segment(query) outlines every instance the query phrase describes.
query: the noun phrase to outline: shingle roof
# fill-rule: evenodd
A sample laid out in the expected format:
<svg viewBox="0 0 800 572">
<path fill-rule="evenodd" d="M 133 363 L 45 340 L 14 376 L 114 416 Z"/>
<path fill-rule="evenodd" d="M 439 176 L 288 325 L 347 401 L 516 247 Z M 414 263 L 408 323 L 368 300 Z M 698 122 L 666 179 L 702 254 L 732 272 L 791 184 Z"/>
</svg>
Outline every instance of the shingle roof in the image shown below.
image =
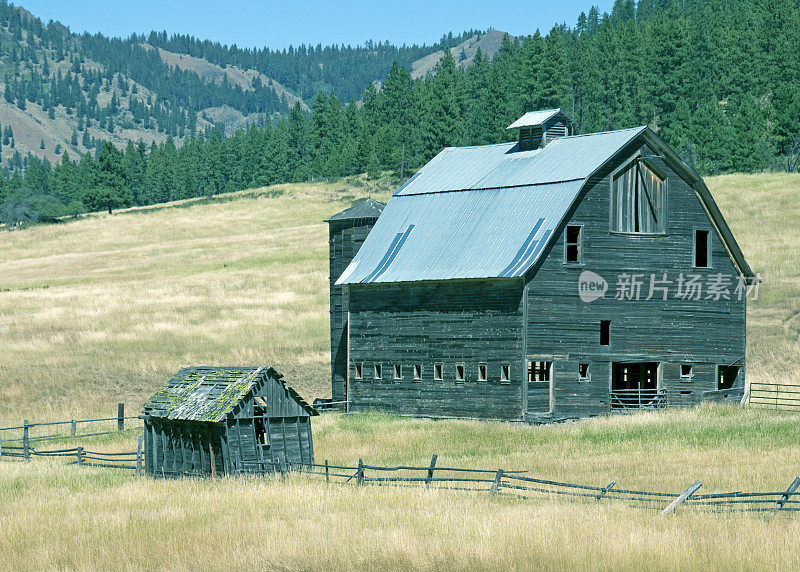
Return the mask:
<svg viewBox="0 0 800 572">
<path fill-rule="evenodd" d="M 157 392 L 143 404 L 142 413 L 147 416 L 190 421 L 218 422 L 224 419 L 248 394 L 255 385 L 269 378 L 282 384 L 296 401 L 314 415 L 316 411 L 292 389 L 280 381 L 282 376 L 272 368 L 260 367 L 188 367 L 180 370 Z"/>
<path fill-rule="evenodd" d="M 325 222 L 359 219 L 377 219 L 380 215 L 387 203 L 371 199 L 366 199 L 326 219 Z"/>
</svg>

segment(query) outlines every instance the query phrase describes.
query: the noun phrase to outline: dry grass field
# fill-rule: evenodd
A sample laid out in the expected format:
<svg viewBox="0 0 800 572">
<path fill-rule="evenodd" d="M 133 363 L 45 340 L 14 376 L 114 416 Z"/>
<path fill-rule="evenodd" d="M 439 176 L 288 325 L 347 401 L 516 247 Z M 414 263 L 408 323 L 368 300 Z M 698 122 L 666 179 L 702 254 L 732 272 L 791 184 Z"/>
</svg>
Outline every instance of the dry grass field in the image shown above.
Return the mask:
<svg viewBox="0 0 800 572">
<path fill-rule="evenodd" d="M 0 461 L 0 547 L 3 569 L 161 568 L 182 569 L 279 568 L 451 568 L 797 569 L 800 517 L 784 513 L 768 521 L 758 515 L 685 511 L 668 518 L 620 503 L 584 503 L 553 499 L 523 500 L 457 491 L 330 486 L 305 475 L 282 480 L 242 479 L 150 481 L 117 470 L 67 467 L 63 460 L 35 459 L 29 463 Z M 0 234 L 0 424 L 111 414 L 118 400 L 127 402 L 130 413 L 172 373 L 186 364 L 274 364 L 306 398 L 328 395 L 327 236 L 323 219 L 369 193 L 385 199 L 390 183 L 344 182 L 280 186 L 202 200 L 79 219 Z M 351 464 L 361 457 L 371 463 L 427 463 L 434 452 L 444 465 L 527 470 L 538 477 L 679 492 L 698 478 L 706 491 L 784 489 L 800 471 L 800 415 L 737 407 L 705 406 L 696 409 L 612 417 L 545 427 L 525 427 L 512 424 L 402 419 L 380 414 L 326 415 L 313 420 L 317 458 Z M 753 268 L 764 277 L 758 300 L 749 309 L 748 373 L 750 381 L 800 383 L 800 237 L 793 224 L 800 218 L 800 175 L 765 174 L 714 177 L 707 180 Z M 133 432 L 96 441 L 94 447 L 131 451 L 137 438 Z"/>
</svg>

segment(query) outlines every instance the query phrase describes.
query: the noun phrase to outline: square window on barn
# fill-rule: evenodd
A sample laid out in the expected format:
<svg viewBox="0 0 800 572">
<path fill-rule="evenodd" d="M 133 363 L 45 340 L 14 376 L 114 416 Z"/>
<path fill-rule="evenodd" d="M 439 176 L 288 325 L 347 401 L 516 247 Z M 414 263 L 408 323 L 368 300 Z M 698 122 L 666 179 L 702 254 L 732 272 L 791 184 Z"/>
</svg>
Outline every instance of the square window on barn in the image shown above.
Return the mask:
<svg viewBox="0 0 800 572">
<path fill-rule="evenodd" d="M 355 363 L 355 378 L 358 379 L 362 379 L 363 373 L 363 364 L 359 363 Z"/>
<path fill-rule="evenodd" d="M 486 381 L 487 379 L 487 365 L 485 364 L 479 364 L 478 367 L 478 381 Z"/>
<path fill-rule="evenodd" d="M 711 268 L 711 249 L 710 232 L 707 230 L 695 230 L 694 245 L 694 268 Z"/>
<path fill-rule="evenodd" d="M 666 232 L 665 216 L 666 212 L 666 179 L 657 173 L 655 169 L 643 160 L 638 157 L 612 176 L 611 193 L 611 230 L 615 232 L 646 234 L 662 234 Z"/>
<path fill-rule="evenodd" d="M 434 365 L 434 380 L 441 381 L 443 378 L 443 364 L 439 363 L 435 364 Z"/>
<path fill-rule="evenodd" d="M 416 380 L 421 380 L 422 378 L 422 365 L 420 364 L 415 364 L 413 367 L 413 379 Z"/>
<path fill-rule="evenodd" d="M 377 363 L 375 364 L 374 365 L 374 379 L 378 380 L 382 379 L 382 365 L 378 363 Z"/>
<path fill-rule="evenodd" d="M 579 381 L 590 381 L 589 367 L 589 363 L 582 363 L 578 365 L 578 377 Z"/>
<path fill-rule="evenodd" d="M 402 378 L 402 366 L 398 364 L 395 364 L 394 367 L 394 377 L 393 375 L 394 380 L 401 380 Z"/>
<path fill-rule="evenodd" d="M 500 381 L 504 383 L 506 383 L 510 382 L 510 366 L 508 365 L 501 365 L 500 370 Z"/>
<path fill-rule="evenodd" d="M 456 381 L 464 381 L 465 379 L 465 366 L 462 364 L 457 364 L 455 369 L 456 371 Z"/>
<path fill-rule="evenodd" d="M 689 364 L 681 364 L 680 369 L 680 376 L 682 380 L 689 380 L 693 378 L 694 374 L 693 369 L 693 365 Z"/>
<path fill-rule="evenodd" d="M 528 381 L 531 382 L 544 383 L 550 381 L 552 362 L 538 361 L 531 361 L 528 366 Z"/>
<path fill-rule="evenodd" d="M 610 334 L 611 320 L 601 320 L 600 327 L 600 345 L 604 345 L 606 346 L 610 345 Z"/>
<path fill-rule="evenodd" d="M 565 263 L 571 263 L 576 264 L 581 262 L 581 226 L 567 226 L 565 237 Z"/>
<path fill-rule="evenodd" d="M 739 371 L 739 366 L 718 366 L 717 377 L 717 390 L 723 390 L 732 388 L 738 379 Z"/>
</svg>

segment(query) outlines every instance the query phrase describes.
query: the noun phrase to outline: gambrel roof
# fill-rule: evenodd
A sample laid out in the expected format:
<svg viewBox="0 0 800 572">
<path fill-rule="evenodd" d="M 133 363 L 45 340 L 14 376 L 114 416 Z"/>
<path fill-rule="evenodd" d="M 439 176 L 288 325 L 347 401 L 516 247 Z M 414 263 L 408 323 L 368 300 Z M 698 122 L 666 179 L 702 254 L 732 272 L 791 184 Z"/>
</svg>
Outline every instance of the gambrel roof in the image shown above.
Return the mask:
<svg viewBox="0 0 800 572">
<path fill-rule="evenodd" d="M 336 284 L 370 283 L 482 278 L 510 278 L 522 276 L 539 261 L 550 243 L 558 238 L 569 213 L 598 172 L 620 155 L 647 143 L 683 178 L 692 185 L 718 231 L 735 265 L 747 278 L 754 275 L 703 181 L 648 126 L 621 130 L 558 138 L 539 149 L 519 152 L 517 143 L 444 149 L 394 193 L 356 256 L 338 279 Z"/>
<path fill-rule="evenodd" d="M 317 415 L 316 410 L 301 398 L 298 393 L 281 380 L 283 376 L 270 367 L 188 367 L 180 370 L 157 392 L 143 404 L 142 414 L 147 416 L 189 421 L 220 422 L 232 412 L 238 404 L 247 398 L 252 390 L 259 385 L 270 381 L 281 384 L 288 395 L 311 415 Z"/>
</svg>

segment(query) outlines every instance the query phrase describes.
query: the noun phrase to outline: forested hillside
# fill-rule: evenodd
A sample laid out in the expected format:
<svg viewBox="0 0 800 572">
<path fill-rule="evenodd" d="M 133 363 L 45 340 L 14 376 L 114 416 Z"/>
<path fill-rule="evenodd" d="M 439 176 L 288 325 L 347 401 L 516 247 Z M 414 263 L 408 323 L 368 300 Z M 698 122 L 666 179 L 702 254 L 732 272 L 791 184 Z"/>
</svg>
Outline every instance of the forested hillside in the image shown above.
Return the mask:
<svg viewBox="0 0 800 572">
<path fill-rule="evenodd" d="M 13 164 L 9 179 L 0 178 L 0 202 L 5 222 L 60 216 L 65 213 L 178 199 L 259 185 L 388 170 L 406 177 L 445 146 L 493 143 L 509 138 L 505 127 L 527 110 L 562 107 L 575 119 L 580 133 L 648 124 L 702 174 L 769 169 L 797 170 L 800 142 L 800 0 L 616 0 L 612 14 L 600 14 L 596 8 L 578 16 L 574 27 L 561 26 L 520 39 L 504 38 L 492 61 L 478 50 L 467 68 L 447 49 L 432 74 L 412 80 L 409 62 L 425 50 L 377 45 L 366 52 L 348 48 L 305 48 L 280 52 L 246 50 L 157 33 L 130 41 L 68 36 L 56 25 L 43 26 L 0 3 L 0 27 L 5 33 L 0 55 L 10 71 L 4 87 L 15 107 L 35 105 L 58 115 L 68 99 L 84 127 L 82 138 L 104 123 L 116 127 L 112 111 L 128 102 L 127 119 L 152 127 L 155 142 L 123 145 L 118 141 L 75 148 L 84 154 L 77 162 L 62 154 L 57 167 L 31 156 Z M 205 83 L 201 75 L 166 64 L 153 47 L 197 58 L 222 69 L 230 65 L 269 77 L 306 97 L 315 91 L 308 113 L 298 101 L 287 115 L 279 106 L 266 106 L 267 99 L 230 82 L 226 72 L 219 83 Z M 227 138 L 223 129 L 197 112 L 198 106 L 218 105 L 235 92 L 241 113 L 257 111 L 271 116 Z M 355 93 L 333 68 L 367 58 L 372 53 L 371 66 L 351 65 L 375 76 L 352 74 L 351 78 L 364 83 Z M 83 61 L 59 59 L 60 37 L 78 46 Z M 34 78 L 46 67 L 59 70 L 49 84 Z M 2 126 L 4 154 L 17 137 Z M 378 72 L 389 57 L 395 59 L 385 79 Z M 30 45 L 41 45 L 39 38 L 46 38 L 47 59 Z M 97 65 L 115 76 L 113 82 L 96 75 Z M 130 53 L 151 63 L 146 67 L 130 60 Z M 443 40 L 445 45 L 474 35 Z M 168 100 L 156 94 L 172 92 Z"/>
</svg>

